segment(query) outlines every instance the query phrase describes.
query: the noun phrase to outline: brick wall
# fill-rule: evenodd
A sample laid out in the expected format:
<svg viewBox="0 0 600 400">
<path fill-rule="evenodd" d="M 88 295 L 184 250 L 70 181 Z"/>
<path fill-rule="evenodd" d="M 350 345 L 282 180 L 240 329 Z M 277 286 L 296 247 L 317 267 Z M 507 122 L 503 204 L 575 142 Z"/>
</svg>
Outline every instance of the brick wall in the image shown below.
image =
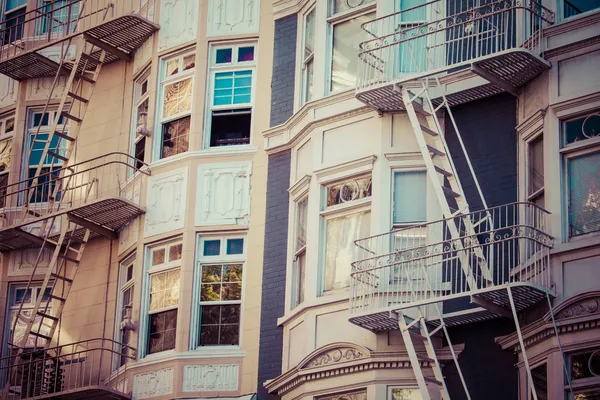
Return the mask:
<svg viewBox="0 0 600 400">
<path fill-rule="evenodd" d="M 284 315 L 287 250 L 288 216 L 288 205 L 289 200 L 288 189 L 290 182 L 291 150 L 269 156 L 267 187 L 265 241 L 263 269 L 259 357 L 258 382 L 258 395 L 260 400 L 277 397 L 268 395 L 263 386 L 265 381 L 276 377 L 282 373 L 283 329 L 277 325 L 277 319 Z"/>
<path fill-rule="evenodd" d="M 275 21 L 274 34 L 274 49 L 273 66 L 271 88 L 272 93 L 271 100 L 270 126 L 274 126 L 284 123 L 293 113 L 294 99 L 296 56 L 297 24 L 297 15 L 294 14 L 289 16 Z"/>
</svg>

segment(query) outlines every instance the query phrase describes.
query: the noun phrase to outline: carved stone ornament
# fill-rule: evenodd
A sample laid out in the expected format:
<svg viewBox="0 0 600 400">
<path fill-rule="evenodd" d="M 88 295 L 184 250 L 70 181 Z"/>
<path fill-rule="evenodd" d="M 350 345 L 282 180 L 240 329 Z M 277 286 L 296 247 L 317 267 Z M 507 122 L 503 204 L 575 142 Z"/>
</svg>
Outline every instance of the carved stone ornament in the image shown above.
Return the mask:
<svg viewBox="0 0 600 400">
<path fill-rule="evenodd" d="M 135 375 L 133 380 L 133 399 L 146 399 L 171 394 L 173 390 L 173 380 L 174 368 L 168 368 L 160 370 Z"/>
<path fill-rule="evenodd" d="M 568 307 L 561 311 L 557 315 L 557 319 L 562 319 L 578 317 L 584 315 L 597 313 L 599 308 L 600 302 L 600 297 L 595 298 L 582 300 Z"/>
<path fill-rule="evenodd" d="M 370 351 L 366 348 L 348 343 L 336 343 L 320 349 L 310 355 L 299 365 L 299 369 L 305 369 L 318 368 L 343 363 L 350 362 L 361 359 L 368 358 Z"/>
</svg>

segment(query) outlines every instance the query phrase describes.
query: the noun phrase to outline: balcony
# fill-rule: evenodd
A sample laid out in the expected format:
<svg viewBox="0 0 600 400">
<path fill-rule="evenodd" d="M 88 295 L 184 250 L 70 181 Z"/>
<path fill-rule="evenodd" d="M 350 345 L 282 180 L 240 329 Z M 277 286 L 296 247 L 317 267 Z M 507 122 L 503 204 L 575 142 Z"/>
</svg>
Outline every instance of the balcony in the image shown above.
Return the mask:
<svg viewBox="0 0 600 400">
<path fill-rule="evenodd" d="M 391 314 L 395 311 L 465 298 L 480 306 L 444 315 L 446 326 L 457 325 L 509 314 L 511 308 L 506 287 L 511 288 L 517 311 L 521 311 L 552 295 L 550 273 L 549 256 L 553 241 L 546 229 L 548 212 L 531 203 L 514 203 L 507 205 L 396 230 L 355 241 L 359 257 L 352 264 L 350 306 L 350 322 L 373 331 L 397 329 L 397 322 Z M 462 235 L 458 238 L 452 238 L 449 228 L 453 224 Z M 440 324 L 437 316 L 428 320 L 433 325 Z"/>
<path fill-rule="evenodd" d="M 139 196 L 141 185 L 141 177 L 151 173 L 144 163 L 124 153 L 113 152 L 82 162 L 70 165 L 45 168 L 45 172 L 40 175 L 34 187 L 32 177 L 7 186 L 5 191 L 0 194 L 0 251 L 6 251 L 39 247 L 42 242 L 41 236 L 47 233 L 50 239 L 59 236 L 61 217 L 66 216 L 71 220 L 81 226 L 92 230 L 91 238 L 102 236 L 116 238 L 117 233 L 134 218 L 146 212 L 139 204 Z M 82 228 L 72 233 L 71 240 L 75 243 L 82 238 L 86 229 Z M 46 232 L 40 232 L 40 226 L 45 226 Z M 46 220 L 52 220 L 54 223 L 42 224 Z"/>
<path fill-rule="evenodd" d="M 447 94 L 448 104 L 453 106 L 506 91 L 516 95 L 520 87 L 551 66 L 543 57 L 543 29 L 553 23 L 555 15 L 535 0 L 514 1 L 510 0 L 483 0 L 481 5 L 472 7 L 470 2 L 459 1 L 446 4 L 446 0 L 437 0 L 367 22 L 362 26 L 371 38 L 360 45 L 356 96 L 360 101 L 381 111 L 394 111 L 405 110 L 400 85 L 421 87 L 419 80 L 436 75 L 443 81 L 453 74 L 467 70 L 486 79 L 489 84 L 475 86 Z"/>
<path fill-rule="evenodd" d="M 126 393 L 126 384 L 127 360 L 135 360 L 135 349 L 108 339 L 91 339 L 70 344 L 42 350 L 32 350 L 25 353 L 18 360 L 16 356 L 10 356 L 0 359 L 1 376 L 4 383 L 4 387 L 0 398 L 4 400 L 29 399 L 57 399 L 66 400 L 99 399 L 128 399 L 132 398 Z M 123 365 L 116 371 L 111 373 L 113 365 Z"/>
<path fill-rule="evenodd" d="M 156 8 L 154 0 L 59 0 L 51 2 L 45 1 L 43 6 L 3 21 L 0 25 L 0 73 L 17 80 L 45 77 L 54 77 L 60 68 L 64 76 L 70 73 L 67 65 L 60 65 L 61 52 L 69 56 L 71 51 L 70 47 L 78 36 L 82 35 L 91 43 L 100 48 L 109 51 L 103 63 L 108 63 L 122 59 L 129 59 L 133 54 L 159 27 L 154 21 Z M 65 43 L 54 51 L 49 48 Z"/>
</svg>

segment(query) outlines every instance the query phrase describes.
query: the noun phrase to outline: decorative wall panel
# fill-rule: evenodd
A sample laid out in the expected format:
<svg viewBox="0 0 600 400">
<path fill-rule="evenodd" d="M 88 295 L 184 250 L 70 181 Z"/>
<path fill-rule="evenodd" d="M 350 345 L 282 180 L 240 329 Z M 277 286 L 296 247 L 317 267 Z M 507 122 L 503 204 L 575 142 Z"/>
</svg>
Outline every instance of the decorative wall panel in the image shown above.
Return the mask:
<svg viewBox="0 0 600 400">
<path fill-rule="evenodd" d="M 52 76 L 47 78 L 32 79 L 27 82 L 27 93 L 26 91 L 27 100 L 46 100 L 50 91 L 51 90 L 54 78 Z M 62 49 L 60 46 L 53 46 L 39 51 L 41 52 L 39 53 L 56 62 L 60 61 Z M 52 98 L 60 98 L 62 90 L 66 84 L 68 77 L 60 77 L 56 88 L 53 93 Z M 67 52 L 67 58 L 73 58 L 76 56 L 76 45 L 71 45 Z"/>
<path fill-rule="evenodd" d="M 17 96 L 18 82 L 14 80 L 3 75 L 0 75 L 0 107 L 5 107 L 14 104 L 17 100 Z"/>
<path fill-rule="evenodd" d="M 33 271 L 40 249 L 27 249 L 29 250 L 15 251 L 10 252 L 8 274 L 10 276 L 29 276 Z M 39 261 L 38 266 L 36 270 L 36 274 L 45 274 L 51 260 L 52 255 L 52 251 L 48 249 L 44 249 Z"/>
<path fill-rule="evenodd" d="M 173 390 L 173 380 L 174 368 L 168 368 L 160 370 L 134 375 L 133 382 L 133 391 L 132 396 L 134 400 L 151 398 L 171 394 Z"/>
<path fill-rule="evenodd" d="M 184 392 L 202 392 L 225 391 L 234 391 L 238 390 L 239 372 L 239 364 L 222 364 L 220 365 L 204 365 L 184 366 L 183 389 Z"/>
<path fill-rule="evenodd" d="M 253 33 L 257 33 L 259 29 L 260 0 L 209 0 L 208 19 L 208 36 L 215 36 L 241 34 Z"/>
<path fill-rule="evenodd" d="M 246 224 L 249 218 L 250 192 L 251 162 L 236 163 L 198 165 L 198 180 L 196 200 L 196 212 L 195 221 L 196 225 L 239 224 Z"/>
<path fill-rule="evenodd" d="M 198 0 L 160 0 L 160 23 L 161 28 L 159 31 L 159 51 L 165 50 L 184 43 L 195 40 L 197 36 L 197 30 L 199 10 Z"/>
<path fill-rule="evenodd" d="M 166 232 L 172 230 L 183 228 L 184 224 L 184 218 L 186 207 L 188 172 L 188 168 L 182 168 L 159 175 L 150 177 L 148 181 L 147 197 L 146 201 L 147 205 L 147 210 L 145 217 L 144 236 L 146 237 Z"/>
</svg>

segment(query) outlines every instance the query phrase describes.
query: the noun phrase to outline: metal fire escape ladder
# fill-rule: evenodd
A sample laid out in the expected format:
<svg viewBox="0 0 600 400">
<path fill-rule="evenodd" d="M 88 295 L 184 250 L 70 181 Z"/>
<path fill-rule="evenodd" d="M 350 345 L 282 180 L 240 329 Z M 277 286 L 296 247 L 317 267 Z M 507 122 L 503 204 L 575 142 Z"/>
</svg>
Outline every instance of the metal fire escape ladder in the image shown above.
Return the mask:
<svg viewBox="0 0 600 400">
<path fill-rule="evenodd" d="M 422 89 L 415 94 L 405 87 L 402 88 L 403 100 L 432 185 L 444 216 L 447 220 L 447 228 L 450 234 L 451 242 L 458 254 L 467 284 L 472 291 L 483 286 L 494 279 L 488 263 L 481 249 L 476 247 L 472 254 L 464 249 L 463 241 L 466 237 L 471 239 L 476 238 L 476 229 L 478 225 L 472 223 L 468 216 L 469 208 L 455 168 L 449 154 L 448 147 L 445 141 L 442 128 L 437 113 L 445 101 L 437 108 L 433 106 L 429 94 L 428 81 L 421 79 Z M 457 219 L 461 220 L 465 230 L 461 233 Z M 456 207 L 451 206 L 449 198 L 456 202 Z M 491 216 L 487 218 L 483 222 L 491 220 Z M 482 195 L 482 200 L 485 208 L 485 201 Z M 451 112 L 448 106 L 446 112 Z"/>
</svg>

